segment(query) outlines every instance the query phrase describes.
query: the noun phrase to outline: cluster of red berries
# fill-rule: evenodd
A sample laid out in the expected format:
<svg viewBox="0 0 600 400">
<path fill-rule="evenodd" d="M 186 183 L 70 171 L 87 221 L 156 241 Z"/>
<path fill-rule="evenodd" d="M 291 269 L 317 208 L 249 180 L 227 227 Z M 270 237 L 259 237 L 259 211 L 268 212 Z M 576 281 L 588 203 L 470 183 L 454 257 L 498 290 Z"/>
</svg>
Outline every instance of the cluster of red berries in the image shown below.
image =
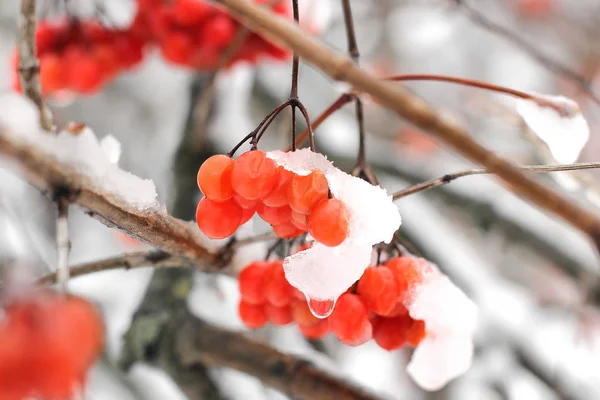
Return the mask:
<svg viewBox="0 0 600 400">
<path fill-rule="evenodd" d="M 230 45 L 242 26 L 225 11 L 208 2 L 201 0 L 138 0 L 138 15 L 136 19 L 145 21 L 154 40 L 158 45 L 164 58 L 170 62 L 182 66 L 190 67 L 196 70 L 212 70 L 216 68 L 221 55 Z M 257 34 L 249 33 L 243 43 L 229 61 L 229 65 L 238 61 L 254 63 L 262 56 L 279 59 L 288 59 L 288 52 L 272 44 Z M 289 16 L 287 2 L 282 1 L 272 7 L 275 13 Z M 256 0 L 264 4 L 265 0 Z"/>
<path fill-rule="evenodd" d="M 95 308 L 88 302 L 78 297 L 61 295 L 47 291 L 26 297 L 14 300 L 4 308 L 4 315 L 0 320 L 0 400 L 20 400 L 33 397 L 48 400 L 70 399 L 83 384 L 87 370 L 100 354 L 103 345 L 104 329 L 101 317 Z"/>
<path fill-rule="evenodd" d="M 43 92 L 49 94 L 64 90 L 82 94 L 88 94 L 97 91 L 118 74 L 142 62 L 144 41 L 130 30 L 125 31 L 109 29 L 95 22 L 86 23 L 69 20 L 54 24 L 42 21 L 37 26 L 36 34 L 37 54 L 40 64 L 40 79 Z M 21 91 L 20 84 L 16 77 L 14 86 L 17 91 Z M 15 51 L 14 59 L 16 72 L 18 66 L 18 55 Z"/>
<path fill-rule="evenodd" d="M 336 246 L 342 243 L 348 235 L 348 210 L 342 201 L 329 197 L 329 186 L 325 176 L 320 170 L 313 170 L 310 174 L 302 176 L 279 166 L 261 150 L 251 150 L 241 155 L 235 160 L 226 155 L 216 155 L 209 158 L 200 167 L 197 178 L 198 184 L 205 197 L 199 203 L 196 214 L 196 220 L 200 229 L 210 238 L 219 239 L 231 236 L 241 224 L 246 222 L 257 212 L 262 219 L 271 225 L 279 238 L 291 238 L 308 231 L 319 242 L 328 246 Z"/>
<path fill-rule="evenodd" d="M 353 346 L 361 345 L 372 339 L 381 347 L 389 351 L 396 350 L 407 345 L 416 347 L 426 335 L 426 329 L 424 321 L 412 319 L 403 303 L 410 292 L 421 279 L 418 264 L 427 261 L 408 257 L 397 257 L 389 260 L 385 263 L 376 267 L 369 267 L 359 281 L 338 299 L 333 312 L 326 318 L 320 319 L 313 315 L 303 294 L 289 284 L 286 279 L 281 261 L 267 262 L 256 261 L 250 264 L 242 270 L 239 276 L 239 287 L 241 298 L 239 305 L 239 315 L 244 324 L 251 328 L 258 328 L 270 322 L 276 325 L 285 325 L 295 322 L 306 337 L 314 339 L 322 338 L 329 332 L 333 333 L 342 343 Z"/>
</svg>

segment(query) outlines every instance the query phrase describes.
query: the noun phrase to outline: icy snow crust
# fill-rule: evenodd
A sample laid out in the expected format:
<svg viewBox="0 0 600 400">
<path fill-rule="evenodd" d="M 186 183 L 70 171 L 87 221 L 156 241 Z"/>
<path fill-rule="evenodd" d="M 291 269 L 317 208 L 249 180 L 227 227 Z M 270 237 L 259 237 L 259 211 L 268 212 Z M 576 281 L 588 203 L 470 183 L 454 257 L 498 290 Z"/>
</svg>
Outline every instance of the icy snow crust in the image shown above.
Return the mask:
<svg viewBox="0 0 600 400">
<path fill-rule="evenodd" d="M 93 183 L 106 192 L 126 198 L 128 203 L 140 211 L 159 210 L 161 206 L 157 199 L 157 194 L 155 186 L 152 180 L 144 180 L 119 168 L 117 164 L 121 151 L 120 143 L 111 135 L 106 136 L 99 142 L 92 130 L 86 127 L 78 134 L 74 134 L 64 131 L 55 136 L 42 131 L 39 125 L 39 113 L 35 105 L 22 96 L 15 94 L 0 95 L 0 126 L 7 128 L 10 133 L 18 135 L 29 141 L 37 147 L 41 147 L 59 161 L 70 164 L 80 172 L 90 177 Z"/>
<path fill-rule="evenodd" d="M 413 319 L 425 321 L 427 335 L 415 350 L 407 367 L 407 372 L 419 386 L 427 390 L 437 390 L 443 387 L 447 382 L 464 373 L 471 365 L 473 353 L 473 337 L 476 327 L 477 309 L 474 303 L 435 266 L 429 263 L 422 266 L 423 281 L 414 288 L 404 304 Z"/>
<path fill-rule="evenodd" d="M 272 151 L 266 155 L 283 167 L 300 175 L 307 175 L 316 168 L 324 173 L 328 181 L 330 189 L 334 197 L 344 202 L 349 211 L 349 233 L 345 241 L 336 247 L 328 247 L 317 242 L 309 249 L 288 257 L 283 261 L 287 280 L 308 297 L 319 300 L 335 300 L 351 286 L 363 273 L 370 264 L 372 245 L 382 242 L 389 242 L 401 223 L 398 209 L 384 189 L 371 185 L 359 178 L 351 176 L 336 168 L 324 155 L 304 149 L 293 152 Z"/>
<path fill-rule="evenodd" d="M 566 115 L 561 115 L 557 110 L 549 106 L 544 106 L 532 100 L 518 99 L 516 106 L 517 111 L 529 127 L 540 139 L 546 143 L 554 158 L 561 163 L 572 163 L 577 161 L 579 155 L 589 139 L 589 127 L 576 102 L 568 98 L 560 96 L 548 96 L 536 94 L 536 96 L 564 110 Z"/>
</svg>

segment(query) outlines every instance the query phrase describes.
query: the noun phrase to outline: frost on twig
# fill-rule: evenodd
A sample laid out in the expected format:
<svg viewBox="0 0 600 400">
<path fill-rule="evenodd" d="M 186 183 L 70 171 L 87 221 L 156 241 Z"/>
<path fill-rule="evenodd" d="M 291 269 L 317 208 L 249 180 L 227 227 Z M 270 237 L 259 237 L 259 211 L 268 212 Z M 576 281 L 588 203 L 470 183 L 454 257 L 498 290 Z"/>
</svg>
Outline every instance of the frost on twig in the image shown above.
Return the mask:
<svg viewBox="0 0 600 400">
<path fill-rule="evenodd" d="M 386 191 L 380 187 L 372 185 L 359 178 L 351 176 L 336 168 L 325 156 L 305 149 L 287 153 L 279 151 L 268 152 L 268 156 L 287 169 L 299 175 L 306 175 L 315 169 L 322 171 L 327 178 L 332 195 L 343 202 L 349 210 L 349 230 L 347 238 L 339 246 L 331 247 L 316 243 L 309 249 L 286 258 L 284 262 L 286 277 L 291 284 L 300 290 L 308 297 L 320 300 L 335 300 L 360 278 L 364 270 L 370 265 L 372 246 L 381 242 L 389 242 L 401 223 L 399 211 Z"/>
<path fill-rule="evenodd" d="M 554 96 L 536 95 L 537 100 L 530 100 L 518 99 L 516 107 L 517 111 L 529 127 L 548 147 L 554 159 L 561 163 L 572 163 L 576 161 L 589 138 L 589 127 L 577 103 L 570 99 L 560 96 Z"/>
</svg>

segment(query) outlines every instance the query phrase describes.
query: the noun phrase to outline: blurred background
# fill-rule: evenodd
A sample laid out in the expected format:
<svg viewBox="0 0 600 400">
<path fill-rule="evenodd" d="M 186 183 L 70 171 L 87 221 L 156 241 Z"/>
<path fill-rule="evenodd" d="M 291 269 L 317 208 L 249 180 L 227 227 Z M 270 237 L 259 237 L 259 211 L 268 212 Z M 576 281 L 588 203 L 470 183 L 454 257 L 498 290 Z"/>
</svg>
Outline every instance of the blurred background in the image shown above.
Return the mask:
<svg viewBox="0 0 600 400">
<path fill-rule="evenodd" d="M 249 334 L 265 340 L 284 351 L 300 355 L 393 399 L 600 399 L 600 299 L 598 258 L 585 236 L 516 197 L 487 176 L 473 176 L 397 201 L 403 220 L 400 232 L 408 248 L 434 262 L 481 307 L 473 368 L 437 393 L 423 393 L 404 372 L 410 355 L 403 351 L 389 353 L 372 344 L 350 349 L 331 338 L 309 343 L 295 327 L 268 327 Z M 596 160 L 600 153 L 600 107 L 563 73 L 556 73 L 556 65 L 566 65 L 600 91 L 600 0 L 478 0 L 459 5 L 449 0 L 354 0 L 353 7 L 362 67 L 379 76 L 409 73 L 445 74 L 481 80 L 521 90 L 569 96 L 579 103 L 593 133 L 579 161 Z M 160 199 L 177 216 L 191 220 L 200 195 L 194 177 L 202 160 L 212 153 L 227 152 L 289 94 L 291 63 L 264 61 L 255 66 L 240 64 L 218 73 L 206 124 L 198 127 L 198 104 L 211 80 L 212 73 L 198 73 L 167 64 L 158 53 L 149 53 L 140 67 L 121 75 L 97 94 L 48 99 L 59 127 L 70 121 L 86 122 L 100 138 L 111 133 L 122 143 L 121 167 L 156 183 Z M 85 399 L 186 399 L 178 384 L 149 360 L 136 359 L 127 374 L 118 367 L 129 351 L 123 337 L 144 297 L 153 270 L 143 269 L 132 271 L 110 271 L 73 279 L 69 288 L 101 305 L 109 335 L 105 356 L 92 371 Z M 481 143 L 520 164 L 551 163 L 547 150 L 528 131 L 515 111 L 514 100 L 480 90 L 438 82 L 413 82 L 410 89 L 460 121 Z M 474 166 L 439 145 L 366 97 L 367 157 L 380 181 L 389 191 Z M 55 268 L 54 226 L 55 210 L 45 198 L 4 167 L 0 158 L 0 265 L 19 265 L 39 276 Z M 237 316 L 238 291 L 233 278 L 196 273 L 188 300 L 191 311 L 209 322 L 235 330 L 245 330 Z M 72 245 L 70 264 L 92 261 L 149 247 L 103 226 L 72 207 L 70 221 Z M 344 107 L 317 130 L 317 148 L 347 170 L 354 165 L 359 140 L 353 106 Z M 345 52 L 346 40 L 341 7 L 337 0 L 300 0 L 309 25 L 326 44 Z M 195 398 L 286 399 L 254 378 L 229 369 L 210 369 L 205 378 L 214 383 L 216 392 Z M 300 65 L 299 95 L 313 119 L 345 90 L 307 65 Z M 0 91 L 11 90 L 13 72 L 10 58 L 15 46 L 18 0 L 0 1 Z M 577 201 L 594 203 L 597 173 L 587 172 L 556 179 L 542 173 L 537 177 L 569 194 Z M 288 146 L 290 119 L 286 113 L 277 119 L 260 145 L 267 150 Z M 103 0 L 110 21 L 127 26 L 137 7 L 134 0 Z M 541 62 L 522 46 L 481 22 L 481 17 L 505 28 L 556 63 Z M 268 242 L 242 248 L 233 260 L 237 269 L 265 254 Z M 256 221 L 245 226 L 241 236 L 266 232 L 267 226 Z M 95 4 L 78 3 L 73 12 L 85 15 Z"/>
</svg>

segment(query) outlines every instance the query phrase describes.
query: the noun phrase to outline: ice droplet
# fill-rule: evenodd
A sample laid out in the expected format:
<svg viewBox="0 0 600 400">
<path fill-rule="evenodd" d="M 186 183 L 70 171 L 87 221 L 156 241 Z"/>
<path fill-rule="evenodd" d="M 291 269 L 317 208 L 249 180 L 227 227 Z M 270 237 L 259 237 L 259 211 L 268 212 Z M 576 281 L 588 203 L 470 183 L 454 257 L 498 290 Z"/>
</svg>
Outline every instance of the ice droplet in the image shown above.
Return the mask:
<svg viewBox="0 0 600 400">
<path fill-rule="evenodd" d="M 309 309 L 316 318 L 323 319 L 327 318 L 333 311 L 337 300 L 331 299 L 323 300 L 319 300 L 311 298 L 305 295 L 306 297 Z"/>
</svg>

